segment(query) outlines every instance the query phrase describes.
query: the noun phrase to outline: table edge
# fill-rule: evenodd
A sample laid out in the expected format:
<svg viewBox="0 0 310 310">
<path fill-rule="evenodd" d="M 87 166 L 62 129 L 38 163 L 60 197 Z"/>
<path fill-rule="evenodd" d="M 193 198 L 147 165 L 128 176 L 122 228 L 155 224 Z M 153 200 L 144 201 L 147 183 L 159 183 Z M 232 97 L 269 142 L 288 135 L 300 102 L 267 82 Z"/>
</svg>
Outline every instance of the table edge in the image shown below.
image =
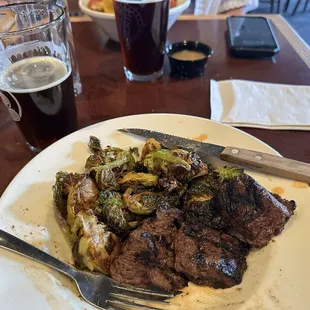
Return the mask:
<svg viewBox="0 0 310 310">
<path fill-rule="evenodd" d="M 309 69 L 310 67 L 310 49 L 306 42 L 304 41 L 292 27 L 281 15 L 275 14 L 251 14 L 251 16 L 262 16 L 270 19 L 286 39 L 292 47 L 304 62 Z M 178 20 L 188 21 L 199 20 L 225 20 L 228 15 L 223 14 L 221 15 L 198 15 L 200 16 L 192 15 L 181 15 Z M 71 17 L 70 19 L 72 23 L 79 22 L 91 22 L 92 20 L 89 16 L 79 16 L 77 17 Z"/>
</svg>

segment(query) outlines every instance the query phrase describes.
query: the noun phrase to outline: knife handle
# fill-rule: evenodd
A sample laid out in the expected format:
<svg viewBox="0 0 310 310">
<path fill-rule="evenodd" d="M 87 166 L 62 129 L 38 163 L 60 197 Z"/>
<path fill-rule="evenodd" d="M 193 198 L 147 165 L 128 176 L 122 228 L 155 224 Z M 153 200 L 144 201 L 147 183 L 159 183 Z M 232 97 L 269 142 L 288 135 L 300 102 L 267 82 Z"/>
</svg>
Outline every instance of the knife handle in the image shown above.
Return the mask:
<svg viewBox="0 0 310 310">
<path fill-rule="evenodd" d="M 304 182 L 310 184 L 310 164 L 305 163 L 282 157 L 260 152 L 245 149 L 234 147 L 226 147 L 220 155 L 221 159 L 229 162 L 248 166 L 253 167 L 257 170 L 267 173 L 298 181 Z"/>
</svg>

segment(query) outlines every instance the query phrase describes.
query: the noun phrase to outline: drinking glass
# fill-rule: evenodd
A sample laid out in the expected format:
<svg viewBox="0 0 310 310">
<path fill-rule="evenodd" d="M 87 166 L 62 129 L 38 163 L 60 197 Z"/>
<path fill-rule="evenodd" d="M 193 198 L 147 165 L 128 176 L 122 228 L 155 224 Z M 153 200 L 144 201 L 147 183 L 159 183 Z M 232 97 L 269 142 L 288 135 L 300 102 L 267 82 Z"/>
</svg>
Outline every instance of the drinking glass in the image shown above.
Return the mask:
<svg viewBox="0 0 310 310">
<path fill-rule="evenodd" d="M 0 33 L 0 96 L 23 135 L 31 150 L 38 152 L 60 138 L 76 130 L 77 126 L 77 119 L 70 58 L 67 36 L 64 10 L 60 6 L 47 3 L 22 3 L 18 4 L 12 4 L 0 7 L 0 14 L 7 24 L 6 31 Z"/>
<path fill-rule="evenodd" d="M 169 0 L 113 0 L 116 20 L 124 64 L 124 70 L 126 78 L 131 81 L 148 82 L 155 80 L 163 74 L 164 52 L 167 33 L 167 29 L 169 9 Z"/>
<path fill-rule="evenodd" d="M 31 0 L 33 1 L 25 0 L 8 0 L 9 5 L 10 4 L 16 3 L 37 2 L 47 2 L 52 4 L 56 4 L 60 6 L 64 9 L 65 13 L 66 30 L 67 32 L 68 42 L 70 50 L 70 54 L 72 71 L 72 75 L 75 95 L 77 96 L 77 95 L 81 94 L 82 90 L 82 85 L 80 77 L 78 63 L 76 58 L 74 42 L 73 37 L 72 28 L 70 20 L 68 4 L 67 0 Z"/>
</svg>

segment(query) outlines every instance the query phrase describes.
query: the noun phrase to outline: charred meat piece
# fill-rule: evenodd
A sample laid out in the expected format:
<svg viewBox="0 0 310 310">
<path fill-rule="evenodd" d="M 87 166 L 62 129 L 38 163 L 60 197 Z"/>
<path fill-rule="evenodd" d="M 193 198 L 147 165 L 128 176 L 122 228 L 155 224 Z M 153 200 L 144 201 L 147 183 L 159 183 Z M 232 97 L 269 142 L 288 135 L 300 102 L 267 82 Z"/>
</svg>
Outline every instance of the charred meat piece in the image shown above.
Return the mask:
<svg viewBox="0 0 310 310">
<path fill-rule="evenodd" d="M 280 195 L 273 193 L 272 194 L 277 200 L 288 208 L 289 212 L 293 215 L 296 208 L 297 207 L 295 201 L 293 200 L 288 200 L 284 198 L 283 199 Z"/>
<path fill-rule="evenodd" d="M 264 246 L 276 235 L 280 234 L 287 222 L 293 214 L 296 207 L 295 202 L 285 200 L 275 195 L 273 195 L 260 185 L 251 177 L 243 173 L 231 180 L 222 183 L 217 195 L 217 201 L 219 210 L 225 221 L 230 227 L 248 243 L 255 247 L 260 247 Z"/>
<path fill-rule="evenodd" d="M 160 289 L 169 292 L 176 292 L 185 286 L 187 282 L 182 276 L 174 270 L 175 255 L 174 254 L 174 240 L 182 221 L 182 211 L 172 208 L 162 208 L 157 211 L 155 218 L 151 218 L 144 221 L 143 225 L 131 233 L 124 244 L 120 254 L 111 265 L 110 274 L 113 279 L 121 283 L 125 283 L 136 286 Z"/>
<path fill-rule="evenodd" d="M 175 244 L 175 270 L 184 274 L 193 282 L 197 284 L 211 286 L 215 288 L 228 288 L 240 283 L 242 279 L 243 274 L 247 267 L 246 259 L 249 249 L 249 245 L 232 236 L 218 230 L 197 225 L 191 225 L 183 224 L 176 237 Z"/>
</svg>

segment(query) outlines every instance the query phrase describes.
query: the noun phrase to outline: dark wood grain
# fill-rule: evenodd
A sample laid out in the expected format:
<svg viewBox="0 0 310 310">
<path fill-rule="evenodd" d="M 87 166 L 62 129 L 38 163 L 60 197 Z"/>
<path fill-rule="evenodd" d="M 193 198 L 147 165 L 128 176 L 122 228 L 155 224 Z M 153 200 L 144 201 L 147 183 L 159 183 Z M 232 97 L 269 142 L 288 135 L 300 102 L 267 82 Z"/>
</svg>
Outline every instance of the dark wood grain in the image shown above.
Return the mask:
<svg viewBox="0 0 310 310">
<path fill-rule="evenodd" d="M 144 84 L 127 82 L 123 73 L 121 53 L 118 44 L 98 38 L 94 24 L 90 22 L 74 23 L 73 28 L 76 46 L 76 51 L 79 64 L 83 87 L 83 92 L 77 99 L 77 103 L 80 128 L 97 122 L 120 116 L 145 113 L 154 113 L 161 112 L 186 114 L 210 118 L 209 89 L 210 78 L 218 80 L 233 78 L 268 82 L 309 85 L 310 79 L 310 71 L 279 31 L 275 31 L 281 47 L 281 52 L 272 60 L 255 60 L 235 59 L 229 56 L 226 41 L 226 22 L 222 20 L 201 21 L 178 21 L 169 32 L 168 40 L 172 42 L 185 39 L 202 41 L 210 45 L 214 49 L 215 53 L 210 59 L 205 76 L 191 80 L 183 81 L 169 77 L 169 67 L 166 62 L 164 78 L 152 83 Z M 23 166 L 34 156 L 28 149 L 15 124 L 10 118 L 4 105 L 0 105 L 0 164 L 2 168 L 2 176 L 0 180 L 0 194 Z M 310 132 L 302 131 L 277 131 L 244 128 L 242 129 L 272 146 L 284 156 L 310 163 Z"/>
</svg>

